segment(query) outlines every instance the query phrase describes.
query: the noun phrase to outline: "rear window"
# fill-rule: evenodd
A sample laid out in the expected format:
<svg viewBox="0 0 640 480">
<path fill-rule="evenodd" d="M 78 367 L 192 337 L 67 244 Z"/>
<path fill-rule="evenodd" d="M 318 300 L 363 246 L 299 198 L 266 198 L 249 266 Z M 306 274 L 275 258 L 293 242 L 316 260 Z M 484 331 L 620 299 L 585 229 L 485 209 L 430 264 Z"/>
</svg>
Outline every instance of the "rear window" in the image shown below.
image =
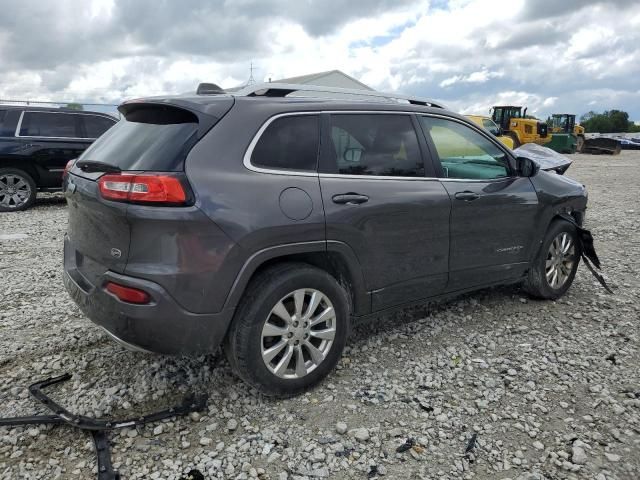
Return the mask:
<svg viewBox="0 0 640 480">
<path fill-rule="evenodd" d="M 115 124 L 117 120 L 95 115 L 83 115 L 79 115 L 82 120 L 84 125 L 84 133 L 83 137 L 86 138 L 95 139 L 99 137 Z"/>
<path fill-rule="evenodd" d="M 27 110 L 24 114 L 20 128 L 19 136 L 38 137 L 65 138 L 79 138 L 80 136 L 77 131 L 75 117 L 73 114 L 58 113 L 52 112 L 28 112 Z"/>
<path fill-rule="evenodd" d="M 116 166 L 123 170 L 156 171 L 182 171 L 186 156 L 197 139 L 198 123 L 197 117 L 188 111 L 173 107 L 161 106 L 140 105 L 129 108 L 120 121 L 108 130 L 83 153 L 80 159 L 102 162 Z"/>
</svg>

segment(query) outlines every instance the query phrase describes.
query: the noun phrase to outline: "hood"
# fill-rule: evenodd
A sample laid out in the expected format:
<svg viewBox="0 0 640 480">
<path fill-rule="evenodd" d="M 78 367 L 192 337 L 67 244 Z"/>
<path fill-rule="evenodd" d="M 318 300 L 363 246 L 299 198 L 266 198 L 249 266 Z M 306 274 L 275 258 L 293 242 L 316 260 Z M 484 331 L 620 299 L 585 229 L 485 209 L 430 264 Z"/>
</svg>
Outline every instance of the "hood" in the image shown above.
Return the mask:
<svg viewBox="0 0 640 480">
<path fill-rule="evenodd" d="M 533 143 L 527 143 L 513 150 L 516 156 L 528 158 L 538 164 L 541 170 L 550 171 L 554 171 L 560 174 L 564 174 L 571 164 L 573 162 L 568 157 L 549 148 Z"/>
</svg>

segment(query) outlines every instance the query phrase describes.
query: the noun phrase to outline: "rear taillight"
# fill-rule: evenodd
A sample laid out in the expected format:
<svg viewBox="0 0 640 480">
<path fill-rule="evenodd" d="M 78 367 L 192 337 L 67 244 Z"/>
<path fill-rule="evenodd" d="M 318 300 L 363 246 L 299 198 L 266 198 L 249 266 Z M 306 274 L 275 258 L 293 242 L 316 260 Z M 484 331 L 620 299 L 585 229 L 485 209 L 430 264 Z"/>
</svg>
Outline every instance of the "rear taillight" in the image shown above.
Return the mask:
<svg viewBox="0 0 640 480">
<path fill-rule="evenodd" d="M 76 161 L 76 159 L 72 159 L 67 162 L 64 169 L 62 177 L 64 179 L 67 177 L 69 172 L 72 168 Z"/>
<path fill-rule="evenodd" d="M 151 203 L 161 203 L 175 205 L 184 205 L 187 201 L 188 195 L 180 179 L 175 176 L 164 174 L 108 174 L 101 177 L 98 181 L 99 190 L 103 198 L 116 201 Z"/>
<path fill-rule="evenodd" d="M 124 302 L 136 304 L 148 304 L 151 299 L 150 295 L 146 292 L 142 290 L 122 285 L 112 282 L 107 282 L 105 286 L 106 290 L 116 296 L 120 300 Z"/>
</svg>

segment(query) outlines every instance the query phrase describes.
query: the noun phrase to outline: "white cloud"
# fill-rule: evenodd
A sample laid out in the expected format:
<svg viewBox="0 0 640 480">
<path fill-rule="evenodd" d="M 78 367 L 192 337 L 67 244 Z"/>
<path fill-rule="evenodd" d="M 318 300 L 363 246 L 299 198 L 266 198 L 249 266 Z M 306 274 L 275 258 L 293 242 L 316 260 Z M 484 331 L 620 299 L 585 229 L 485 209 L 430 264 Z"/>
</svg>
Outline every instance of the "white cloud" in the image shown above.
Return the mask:
<svg viewBox="0 0 640 480">
<path fill-rule="evenodd" d="M 505 75 L 503 71 L 490 71 L 486 69 L 473 72 L 467 75 L 456 75 L 448 78 L 440 82 L 439 87 L 444 88 L 457 84 L 455 83 L 484 83 L 494 78 L 499 78 Z"/>
<path fill-rule="evenodd" d="M 18 4 L 0 0 L 0 65 L 4 65 L 0 83 L 0 97 L 13 96 L 47 99 L 117 101 L 135 96 L 185 92 L 204 80 L 230 87 L 247 81 L 250 61 L 255 64 L 255 79 L 279 78 L 338 68 L 381 90 L 398 90 L 426 97 L 440 98 L 448 105 L 459 110 L 483 112 L 496 103 L 520 103 L 542 116 L 556 109 L 581 114 L 587 109 L 623 108 L 640 119 L 640 96 L 635 78 L 640 78 L 640 4 L 622 0 L 603 2 L 586 0 L 575 7 L 539 0 L 451 0 L 447 8 L 430 8 L 430 0 L 408 2 L 377 0 L 364 9 L 359 2 L 331 0 L 286 4 L 285 0 L 245 0 L 217 5 L 204 0 L 184 0 L 184 4 L 137 2 L 126 3 L 121 0 L 69 0 Z M 43 13 L 35 19 L 28 12 L 37 6 Z"/>
</svg>

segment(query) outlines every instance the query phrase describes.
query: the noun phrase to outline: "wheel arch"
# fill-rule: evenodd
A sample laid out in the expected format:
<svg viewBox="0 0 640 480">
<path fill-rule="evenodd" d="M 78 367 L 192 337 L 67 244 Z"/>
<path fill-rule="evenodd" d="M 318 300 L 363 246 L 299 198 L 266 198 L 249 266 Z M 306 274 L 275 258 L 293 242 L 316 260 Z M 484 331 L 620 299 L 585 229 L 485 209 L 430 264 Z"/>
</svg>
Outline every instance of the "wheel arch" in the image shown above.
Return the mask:
<svg viewBox="0 0 640 480">
<path fill-rule="evenodd" d="M 34 165 L 29 161 L 19 160 L 3 157 L 0 156 L 0 168 L 11 168 L 23 171 L 29 174 L 36 184 L 37 185 L 40 179 L 40 175 Z"/>
<path fill-rule="evenodd" d="M 274 246 L 256 252 L 246 261 L 232 286 L 224 307 L 236 307 L 240 301 L 251 279 L 264 270 L 278 264 L 288 262 L 300 262 L 314 266 L 327 272 L 347 291 L 350 300 L 352 313 L 357 316 L 370 313 L 371 306 L 370 297 L 365 288 L 363 273 L 356 255 L 350 247 L 342 242 L 330 241 L 318 241 Z"/>
<path fill-rule="evenodd" d="M 529 263 L 533 262 L 537 256 L 544 239 L 552 224 L 556 221 L 563 221 L 571 223 L 567 217 L 569 217 L 580 226 L 582 225 L 584 218 L 584 212 L 574 211 L 570 213 L 554 213 L 549 217 L 548 221 L 544 223 L 545 227 L 544 229 L 540 229 L 540 233 L 537 238 L 535 248 L 531 248 Z"/>
</svg>

